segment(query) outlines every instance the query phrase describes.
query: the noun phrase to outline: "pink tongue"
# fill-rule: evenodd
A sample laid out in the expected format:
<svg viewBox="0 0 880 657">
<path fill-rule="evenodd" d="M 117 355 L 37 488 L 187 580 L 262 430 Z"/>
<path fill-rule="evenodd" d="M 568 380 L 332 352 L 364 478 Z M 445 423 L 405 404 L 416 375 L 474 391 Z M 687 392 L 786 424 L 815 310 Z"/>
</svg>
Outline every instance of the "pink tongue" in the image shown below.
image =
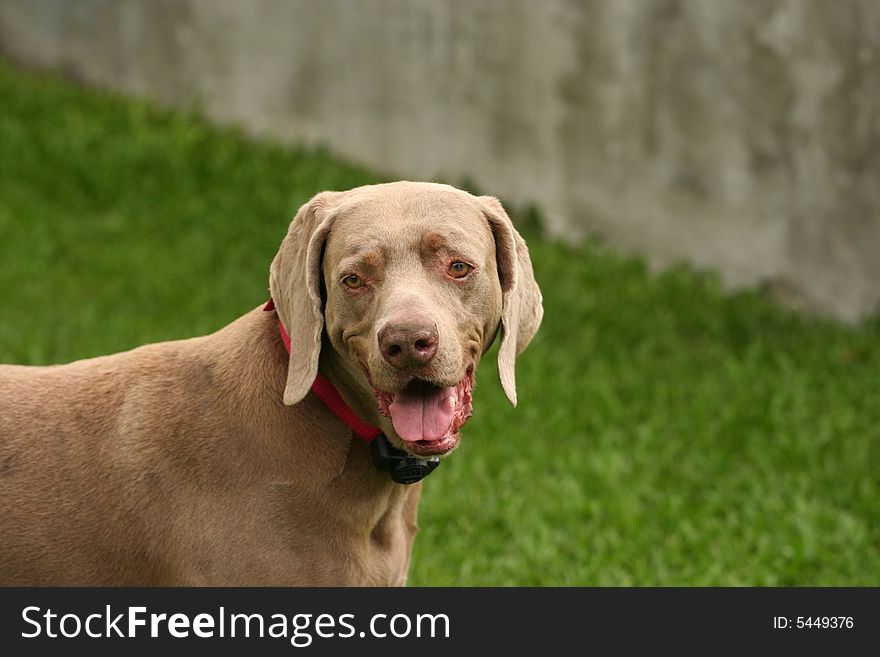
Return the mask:
<svg viewBox="0 0 880 657">
<path fill-rule="evenodd" d="M 455 410 L 455 403 L 457 399 L 456 388 L 452 387 L 442 388 L 428 384 L 417 383 L 409 386 L 396 395 L 389 408 L 393 425 L 397 433 L 403 440 L 411 442 L 422 440 L 437 440 L 443 437 L 451 426 Z"/>
</svg>

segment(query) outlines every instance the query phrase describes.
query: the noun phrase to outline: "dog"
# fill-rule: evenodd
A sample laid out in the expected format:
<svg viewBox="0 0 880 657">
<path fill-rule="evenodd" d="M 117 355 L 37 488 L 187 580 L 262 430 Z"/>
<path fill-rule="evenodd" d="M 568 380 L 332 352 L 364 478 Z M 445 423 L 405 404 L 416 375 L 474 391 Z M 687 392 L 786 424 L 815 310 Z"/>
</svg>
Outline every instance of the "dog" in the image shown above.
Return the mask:
<svg viewBox="0 0 880 657">
<path fill-rule="evenodd" d="M 498 200 L 434 183 L 398 182 L 318 194 L 299 209 L 269 269 L 270 300 L 209 336 L 143 346 L 127 352 L 48 367 L 2 365 L 0 373 L 0 585 L 256 586 L 401 585 L 406 583 L 423 476 L 459 445 L 461 429 L 471 414 L 473 377 L 481 357 L 499 334 L 498 371 L 508 401 L 516 405 L 514 362 L 538 330 L 544 312 L 527 247 Z"/>
</svg>

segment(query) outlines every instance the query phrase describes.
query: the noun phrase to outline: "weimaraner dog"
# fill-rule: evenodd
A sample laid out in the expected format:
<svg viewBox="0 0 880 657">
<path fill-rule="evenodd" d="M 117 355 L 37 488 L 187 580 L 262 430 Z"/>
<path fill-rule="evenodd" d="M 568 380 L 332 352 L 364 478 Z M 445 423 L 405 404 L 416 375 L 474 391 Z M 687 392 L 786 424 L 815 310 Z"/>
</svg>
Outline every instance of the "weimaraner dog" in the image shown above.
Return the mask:
<svg viewBox="0 0 880 657">
<path fill-rule="evenodd" d="M 526 246 L 499 202 L 438 184 L 400 182 L 318 194 L 299 210 L 270 268 L 270 301 L 209 336 L 140 347 L 128 352 L 49 367 L 0 366 L 0 585 L 403 585 L 407 577 L 421 483 L 414 483 L 459 444 L 461 428 L 471 414 L 474 370 L 499 332 L 498 367 L 505 395 L 515 404 L 514 360 L 536 333 L 544 311 Z"/>
</svg>

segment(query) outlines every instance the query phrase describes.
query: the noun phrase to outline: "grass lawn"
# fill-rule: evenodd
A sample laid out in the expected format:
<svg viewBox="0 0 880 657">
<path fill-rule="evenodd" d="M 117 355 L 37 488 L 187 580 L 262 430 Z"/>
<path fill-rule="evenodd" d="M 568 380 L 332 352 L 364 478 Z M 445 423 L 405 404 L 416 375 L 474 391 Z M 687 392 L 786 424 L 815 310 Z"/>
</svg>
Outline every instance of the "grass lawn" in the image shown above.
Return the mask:
<svg viewBox="0 0 880 657">
<path fill-rule="evenodd" d="M 682 269 L 651 277 L 642 262 L 590 244 L 575 248 L 531 237 L 530 246 L 545 296 L 545 324 L 518 365 L 519 408 L 509 408 L 497 383 L 491 357 L 482 362 L 472 419 L 460 450 L 426 481 L 410 582 L 415 585 L 880 585 L 880 320 L 851 329 L 831 322 L 802 319 L 754 293 L 723 294 L 715 277 Z M 234 131 L 214 129 L 191 114 L 168 112 L 0 66 L 0 362 L 49 364 L 122 350 L 144 343 L 210 333 L 265 300 L 269 264 L 297 207 L 317 191 L 380 181 L 380 176 L 320 151 L 251 142 Z"/>
</svg>

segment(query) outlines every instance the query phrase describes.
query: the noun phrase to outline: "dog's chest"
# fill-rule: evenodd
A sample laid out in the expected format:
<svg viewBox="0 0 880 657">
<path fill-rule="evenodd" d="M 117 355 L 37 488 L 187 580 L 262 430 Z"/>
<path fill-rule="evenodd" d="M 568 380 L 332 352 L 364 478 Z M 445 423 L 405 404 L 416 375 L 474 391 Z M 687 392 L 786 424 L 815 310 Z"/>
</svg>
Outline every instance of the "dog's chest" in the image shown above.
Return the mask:
<svg viewBox="0 0 880 657">
<path fill-rule="evenodd" d="M 335 545 L 336 572 L 331 576 L 331 584 L 397 586 L 405 584 L 413 542 L 417 529 L 417 509 L 419 490 L 395 484 L 382 493 L 364 494 L 342 506 L 340 497 L 334 500 L 333 509 L 327 516 L 329 521 L 324 527 L 325 541 L 316 547 L 326 555 L 326 545 Z"/>
</svg>

